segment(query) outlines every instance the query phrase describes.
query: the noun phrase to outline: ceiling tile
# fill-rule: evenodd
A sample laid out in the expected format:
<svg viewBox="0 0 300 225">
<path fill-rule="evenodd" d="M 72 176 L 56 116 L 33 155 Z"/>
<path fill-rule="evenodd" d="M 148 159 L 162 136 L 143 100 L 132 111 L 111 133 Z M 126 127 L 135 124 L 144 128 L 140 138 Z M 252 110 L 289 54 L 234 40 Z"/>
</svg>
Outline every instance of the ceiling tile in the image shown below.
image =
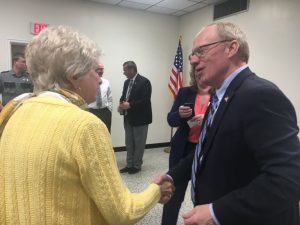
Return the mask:
<svg viewBox="0 0 300 225">
<path fill-rule="evenodd" d="M 206 3 L 211 4 L 222 2 L 224 2 L 224 0 L 205 0 Z"/>
<path fill-rule="evenodd" d="M 101 3 L 111 4 L 114 5 L 120 2 L 120 0 L 89 0 L 91 1 Z"/>
<path fill-rule="evenodd" d="M 139 3 L 148 4 L 153 5 L 158 3 L 162 1 L 163 0 L 127 0 L 129 1 Z"/>
<path fill-rule="evenodd" d="M 188 13 L 188 12 L 181 10 L 179 11 L 178 11 L 172 14 L 172 15 L 177 16 L 181 16 Z"/>
<path fill-rule="evenodd" d="M 204 7 L 208 5 L 213 4 L 219 3 L 224 1 L 226 0 L 81 0 L 84 1 L 91 1 L 95 2 L 108 4 L 121 6 L 122 7 L 132 8 L 141 10 L 145 10 L 150 12 L 166 14 L 170 15 L 179 16 L 195 11 Z"/>
<path fill-rule="evenodd" d="M 145 4 L 139 3 L 128 1 L 123 1 L 119 4 L 118 5 L 118 6 L 122 6 L 124 7 L 137 9 L 141 9 L 143 10 L 148 8 L 152 6 L 148 4 Z"/>
<path fill-rule="evenodd" d="M 156 5 L 157 6 L 165 7 L 167 8 L 181 10 L 185 8 L 193 5 L 197 3 L 186 0 L 165 0 L 161 2 Z"/>
<path fill-rule="evenodd" d="M 195 11 L 201 8 L 203 8 L 209 4 L 206 3 L 199 3 L 197 4 L 184 9 L 184 11 L 191 12 Z"/>
<path fill-rule="evenodd" d="M 151 12 L 160 13 L 167 14 L 171 14 L 176 12 L 179 10 L 166 8 L 164 7 L 153 6 L 147 9 L 147 11 Z"/>
</svg>

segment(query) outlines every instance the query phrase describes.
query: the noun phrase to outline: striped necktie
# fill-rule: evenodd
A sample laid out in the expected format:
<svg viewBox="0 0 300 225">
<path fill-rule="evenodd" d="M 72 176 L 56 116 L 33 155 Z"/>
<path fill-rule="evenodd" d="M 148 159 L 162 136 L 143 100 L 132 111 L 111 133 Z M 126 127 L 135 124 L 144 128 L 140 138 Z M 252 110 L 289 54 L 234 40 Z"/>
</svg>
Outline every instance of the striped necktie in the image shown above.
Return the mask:
<svg viewBox="0 0 300 225">
<path fill-rule="evenodd" d="M 202 156 L 201 151 L 205 144 L 207 139 L 209 129 L 213 120 L 214 115 L 218 106 L 218 98 L 216 94 L 213 94 L 212 98 L 211 99 L 211 103 L 207 118 L 204 124 L 203 123 L 203 128 L 201 132 L 195 152 L 192 166 L 191 183 L 192 184 L 191 191 L 191 195 L 193 203 L 195 204 L 196 181 L 197 172 L 202 160 Z"/>
</svg>

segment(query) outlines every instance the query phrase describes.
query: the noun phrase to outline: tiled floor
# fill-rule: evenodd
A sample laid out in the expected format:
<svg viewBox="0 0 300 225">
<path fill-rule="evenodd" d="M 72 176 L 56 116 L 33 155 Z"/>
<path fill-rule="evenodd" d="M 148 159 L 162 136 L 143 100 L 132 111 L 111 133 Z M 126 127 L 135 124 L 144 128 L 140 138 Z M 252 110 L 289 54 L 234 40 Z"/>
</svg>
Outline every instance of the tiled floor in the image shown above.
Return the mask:
<svg viewBox="0 0 300 225">
<path fill-rule="evenodd" d="M 144 159 L 144 163 L 142 169 L 142 171 L 134 175 L 130 175 L 126 173 L 121 175 L 123 178 L 129 189 L 133 192 L 138 192 L 144 190 L 156 175 L 162 174 L 166 172 L 168 167 L 168 160 L 169 154 L 165 153 L 162 148 L 158 148 L 154 149 L 149 149 L 145 150 Z M 162 212 L 162 206 L 163 205 L 159 204 L 153 208 L 141 221 L 136 224 L 140 225 L 160 225 Z M 192 204 L 190 198 L 190 185 L 187 190 L 184 203 L 182 205 L 177 225 L 183 225 L 183 221 L 181 217 L 182 214 L 188 211 L 192 208 Z M 117 152 L 116 155 L 117 161 L 119 168 L 123 168 L 126 164 L 126 152 Z"/>
</svg>

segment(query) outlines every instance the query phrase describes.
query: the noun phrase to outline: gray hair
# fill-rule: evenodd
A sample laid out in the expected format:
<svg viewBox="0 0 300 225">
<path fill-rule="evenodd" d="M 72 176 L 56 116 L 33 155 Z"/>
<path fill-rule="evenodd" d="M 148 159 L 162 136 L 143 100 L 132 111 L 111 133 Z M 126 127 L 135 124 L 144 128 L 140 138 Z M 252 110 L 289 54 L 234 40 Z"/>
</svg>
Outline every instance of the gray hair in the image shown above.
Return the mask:
<svg viewBox="0 0 300 225">
<path fill-rule="evenodd" d="M 128 69 L 133 69 L 136 73 L 137 71 L 137 67 L 134 61 L 127 61 L 123 63 L 123 66 L 127 66 Z"/>
<path fill-rule="evenodd" d="M 249 48 L 246 36 L 244 32 L 235 24 L 228 22 L 218 22 L 207 25 L 210 26 L 216 25 L 218 36 L 223 40 L 236 40 L 239 44 L 240 46 L 237 53 L 240 59 L 244 62 L 248 63 L 249 57 Z"/>
<path fill-rule="evenodd" d="M 36 94 L 44 90 L 52 89 L 57 85 L 67 89 L 70 87 L 70 83 L 68 79 L 74 76 L 80 77 L 85 75 L 92 69 L 97 67 L 100 54 L 100 50 L 97 48 L 96 44 L 85 36 L 81 35 L 70 27 L 62 26 L 46 28 L 27 45 L 25 54 L 28 71 L 32 79 L 34 86 L 34 91 Z"/>
</svg>

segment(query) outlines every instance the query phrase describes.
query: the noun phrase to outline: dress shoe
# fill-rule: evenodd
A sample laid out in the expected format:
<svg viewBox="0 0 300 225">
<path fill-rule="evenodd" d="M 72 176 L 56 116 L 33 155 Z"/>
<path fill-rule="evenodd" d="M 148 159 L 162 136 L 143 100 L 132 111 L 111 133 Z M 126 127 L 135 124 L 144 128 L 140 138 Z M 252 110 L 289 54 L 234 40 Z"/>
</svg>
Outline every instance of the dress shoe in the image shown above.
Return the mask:
<svg viewBox="0 0 300 225">
<path fill-rule="evenodd" d="M 142 170 L 137 168 L 132 167 L 134 168 L 129 168 L 131 169 L 127 172 L 130 174 L 134 174 L 139 172 L 140 171 Z"/>
<path fill-rule="evenodd" d="M 125 167 L 121 169 L 120 168 L 120 173 L 124 173 L 128 172 L 132 171 L 130 170 L 134 168 Z"/>
</svg>

